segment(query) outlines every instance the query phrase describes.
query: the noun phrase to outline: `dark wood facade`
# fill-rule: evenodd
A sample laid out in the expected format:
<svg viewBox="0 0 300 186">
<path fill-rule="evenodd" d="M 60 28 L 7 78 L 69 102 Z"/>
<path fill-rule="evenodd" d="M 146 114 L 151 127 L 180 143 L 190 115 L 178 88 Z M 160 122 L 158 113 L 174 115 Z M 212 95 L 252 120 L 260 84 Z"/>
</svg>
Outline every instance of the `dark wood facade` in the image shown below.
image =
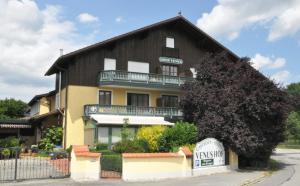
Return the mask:
<svg viewBox="0 0 300 186">
<path fill-rule="evenodd" d="M 127 67 L 128 61 L 146 62 L 150 64 L 150 73 L 161 74 L 161 62 L 159 62 L 159 57 L 168 57 L 179 58 L 183 60 L 183 64 L 178 65 L 178 74 L 182 75 L 197 64 L 202 55 L 208 52 L 219 52 L 227 49 L 205 34 L 198 30 L 185 19 L 180 16 L 169 22 L 151 27 L 135 33 L 132 33 L 118 39 L 114 39 L 101 45 L 89 48 L 66 57 L 62 62 L 55 64 L 61 68 L 65 68 L 66 70 L 62 72 L 62 87 L 65 87 L 66 83 L 69 85 L 94 86 L 98 86 L 99 82 L 98 77 L 99 72 L 104 69 L 104 58 L 112 58 L 116 59 L 116 70 L 127 71 Z M 166 48 L 166 37 L 172 37 L 175 41 L 175 48 Z M 52 70 L 46 74 L 50 75 L 58 71 L 52 67 Z"/>
</svg>

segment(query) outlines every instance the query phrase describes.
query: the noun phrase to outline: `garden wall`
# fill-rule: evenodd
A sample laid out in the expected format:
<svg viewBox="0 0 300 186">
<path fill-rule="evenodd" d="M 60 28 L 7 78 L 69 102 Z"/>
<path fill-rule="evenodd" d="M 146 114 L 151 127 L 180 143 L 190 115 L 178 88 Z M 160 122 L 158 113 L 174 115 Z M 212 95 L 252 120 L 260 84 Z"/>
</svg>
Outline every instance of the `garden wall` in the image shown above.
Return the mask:
<svg viewBox="0 0 300 186">
<path fill-rule="evenodd" d="M 99 178 L 101 167 L 100 162 L 100 158 L 101 154 L 99 153 L 95 153 L 89 152 L 88 146 L 86 146 L 74 145 L 72 150 L 71 157 L 71 163 L 70 168 L 71 178 L 75 180 L 83 180 L 87 179 L 89 180 L 93 179 L 94 180 L 98 180 Z"/>
<path fill-rule="evenodd" d="M 171 178 L 186 177 L 192 176 L 192 153 L 189 149 L 184 147 L 180 149 L 178 153 L 123 153 L 122 157 L 123 157 L 123 166 L 122 176 L 123 180 L 128 181 L 156 180 L 159 179 Z"/>
</svg>

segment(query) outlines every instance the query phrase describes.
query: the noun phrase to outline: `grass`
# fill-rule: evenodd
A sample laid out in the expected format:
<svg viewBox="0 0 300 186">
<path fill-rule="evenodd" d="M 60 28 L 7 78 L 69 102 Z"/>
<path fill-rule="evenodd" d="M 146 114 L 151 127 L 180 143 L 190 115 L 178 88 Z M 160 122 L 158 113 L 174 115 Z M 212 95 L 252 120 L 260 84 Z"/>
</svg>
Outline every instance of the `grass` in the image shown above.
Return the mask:
<svg viewBox="0 0 300 186">
<path fill-rule="evenodd" d="M 300 143 L 299 141 L 291 140 L 292 139 L 288 140 L 285 142 L 278 145 L 277 148 L 286 149 L 300 149 Z"/>
</svg>

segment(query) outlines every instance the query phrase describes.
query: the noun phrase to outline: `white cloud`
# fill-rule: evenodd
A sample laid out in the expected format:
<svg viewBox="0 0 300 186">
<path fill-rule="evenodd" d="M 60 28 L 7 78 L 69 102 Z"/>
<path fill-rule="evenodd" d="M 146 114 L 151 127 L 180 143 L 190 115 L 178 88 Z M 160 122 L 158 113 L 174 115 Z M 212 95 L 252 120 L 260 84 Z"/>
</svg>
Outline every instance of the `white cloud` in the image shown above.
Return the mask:
<svg viewBox="0 0 300 186">
<path fill-rule="evenodd" d="M 256 24 L 263 25 L 267 28 L 269 27 L 268 41 L 274 41 L 283 37 L 297 33 L 300 29 L 300 0 L 253 0 L 249 1 L 239 0 L 218 0 L 218 4 L 208 13 L 203 13 L 201 17 L 197 21 L 197 25 L 202 29 L 208 33 L 214 36 L 224 36 L 230 40 L 236 39 L 239 35 L 242 29 L 247 28 Z"/>
<path fill-rule="evenodd" d="M 70 52 L 83 46 L 86 41 L 85 37 L 81 37 L 76 31 L 76 27 L 72 21 L 60 20 L 61 8 L 57 6 L 48 6 L 41 10 L 34 1 L 28 0 L 0 0 L 0 49 L 1 53 L 0 58 L 0 98 L 10 97 L 14 97 L 28 101 L 33 95 L 46 92 L 54 88 L 54 81 L 53 77 L 44 77 L 44 73 L 53 63 L 59 55 L 59 49 L 63 48 L 65 52 Z"/>
<path fill-rule="evenodd" d="M 114 20 L 118 23 L 120 23 L 124 21 L 124 18 L 121 16 L 119 16 Z"/>
<path fill-rule="evenodd" d="M 280 83 L 286 84 L 286 83 L 290 76 L 290 72 L 285 70 L 283 71 L 277 72 L 277 73 L 271 76 L 271 80 L 272 78 L 275 82 Z"/>
<path fill-rule="evenodd" d="M 77 18 L 78 18 L 79 22 L 83 23 L 87 23 L 96 22 L 98 21 L 98 17 L 92 15 L 87 13 L 83 13 L 79 14 Z"/>
<path fill-rule="evenodd" d="M 280 58 L 282 57 L 277 58 L 273 57 L 267 57 L 262 55 L 258 53 L 252 58 L 252 66 L 257 69 L 262 69 L 260 68 L 266 67 L 271 69 L 275 69 L 280 68 L 284 66 L 285 66 L 286 62 L 285 58 Z"/>
</svg>

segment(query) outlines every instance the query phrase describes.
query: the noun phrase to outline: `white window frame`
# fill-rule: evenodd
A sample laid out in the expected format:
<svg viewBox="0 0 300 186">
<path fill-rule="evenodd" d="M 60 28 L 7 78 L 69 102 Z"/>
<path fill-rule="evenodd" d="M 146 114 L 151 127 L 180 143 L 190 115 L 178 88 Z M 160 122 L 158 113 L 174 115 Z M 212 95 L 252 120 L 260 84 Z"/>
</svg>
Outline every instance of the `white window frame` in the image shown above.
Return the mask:
<svg viewBox="0 0 300 186">
<path fill-rule="evenodd" d="M 150 64 L 147 62 L 132 61 L 128 61 L 128 68 L 127 66 L 128 72 L 146 73 L 149 73 L 150 71 Z M 136 67 L 131 69 L 130 69 L 131 67 Z M 143 66 L 144 65 L 146 66 Z"/>
<path fill-rule="evenodd" d="M 172 37 L 166 37 L 166 47 L 169 48 L 175 48 L 175 39 Z"/>
</svg>

